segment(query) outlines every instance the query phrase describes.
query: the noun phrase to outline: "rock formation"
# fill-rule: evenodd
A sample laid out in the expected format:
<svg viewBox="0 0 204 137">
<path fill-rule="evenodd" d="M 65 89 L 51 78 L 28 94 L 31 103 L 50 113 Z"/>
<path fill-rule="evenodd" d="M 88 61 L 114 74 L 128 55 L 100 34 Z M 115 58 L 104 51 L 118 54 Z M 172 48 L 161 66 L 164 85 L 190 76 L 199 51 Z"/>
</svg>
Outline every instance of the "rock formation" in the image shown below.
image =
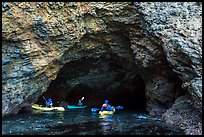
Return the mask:
<svg viewBox="0 0 204 137">
<path fill-rule="evenodd" d="M 27 104 L 35 103 L 39 97 L 47 92 L 51 95 L 66 99 L 83 88 L 84 94 L 94 100 L 100 100 L 104 94 L 110 97 L 122 94 L 136 92 L 137 95 L 145 94 L 146 102 L 146 110 L 152 115 L 161 117 L 169 123 L 182 128 L 186 134 L 202 134 L 202 45 L 202 3 L 194 2 L 156 2 L 87 2 L 7 2 L 2 2 L 2 116 L 16 113 Z M 87 95 L 89 91 L 92 96 Z"/>
</svg>

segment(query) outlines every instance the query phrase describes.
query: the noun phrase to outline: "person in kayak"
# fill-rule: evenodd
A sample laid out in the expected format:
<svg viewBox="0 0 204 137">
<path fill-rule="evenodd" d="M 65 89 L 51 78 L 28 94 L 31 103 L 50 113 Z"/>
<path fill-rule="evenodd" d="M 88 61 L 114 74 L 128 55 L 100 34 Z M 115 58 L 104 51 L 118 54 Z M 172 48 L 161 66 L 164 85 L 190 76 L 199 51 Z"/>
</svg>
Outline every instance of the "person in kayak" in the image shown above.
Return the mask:
<svg viewBox="0 0 204 137">
<path fill-rule="evenodd" d="M 82 97 L 79 101 L 77 105 L 79 106 L 83 106 L 82 100 L 84 100 L 84 97 Z"/>
<path fill-rule="evenodd" d="M 52 107 L 53 105 L 52 99 L 50 97 L 47 102 L 46 100 L 46 107 Z"/>
<path fill-rule="evenodd" d="M 103 110 L 107 111 L 111 111 L 115 108 L 113 107 L 112 107 L 108 104 L 108 100 L 105 100 L 105 101 L 101 108 L 101 111 L 105 111 Z"/>
</svg>

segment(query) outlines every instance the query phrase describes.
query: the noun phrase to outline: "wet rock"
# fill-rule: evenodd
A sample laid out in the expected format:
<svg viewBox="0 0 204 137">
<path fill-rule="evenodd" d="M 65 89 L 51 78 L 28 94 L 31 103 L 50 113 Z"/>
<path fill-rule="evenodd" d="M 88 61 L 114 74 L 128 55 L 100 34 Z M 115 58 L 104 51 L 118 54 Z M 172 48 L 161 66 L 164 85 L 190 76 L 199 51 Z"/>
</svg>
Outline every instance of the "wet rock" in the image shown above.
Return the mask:
<svg viewBox="0 0 204 137">
<path fill-rule="evenodd" d="M 8 57 L 4 57 L 3 59 L 2 57 L 2 65 L 4 65 L 10 62 L 11 60 L 12 59 Z"/>
<path fill-rule="evenodd" d="M 32 105 L 28 103 L 24 103 L 19 106 L 21 109 L 19 111 L 19 113 L 26 113 L 31 111 L 32 109 Z"/>
<path fill-rule="evenodd" d="M 201 20 L 199 16 L 201 12 L 202 5 L 198 6 L 197 3 L 183 3 L 177 2 L 179 3 L 166 3 L 162 5 L 163 9 L 161 12 L 157 7 L 162 3 L 135 3 L 138 7 L 138 11 L 143 17 L 147 26 L 147 31 L 151 34 L 157 39 L 160 39 L 160 42 L 158 41 L 162 46 L 165 55 L 169 64 L 174 72 L 181 78 L 182 82 L 182 86 L 191 96 L 193 106 L 190 106 L 197 110 L 198 115 L 203 112 L 198 108 L 202 108 L 201 101 L 202 103 L 202 97 L 200 96 L 202 92 L 202 87 L 200 81 L 202 78 L 201 73 L 202 75 L 202 54 L 201 41 L 197 43 L 192 43 L 191 38 L 198 42 L 201 37 L 202 25 L 200 24 Z M 165 15 L 169 17 L 167 22 L 161 22 L 161 18 L 158 14 L 162 12 L 163 10 L 170 11 Z M 174 28 L 161 29 L 157 26 L 158 22 L 160 26 L 160 24 L 178 24 L 175 26 L 171 26 Z M 171 12 L 172 10 L 176 10 L 176 16 Z M 198 132 L 193 134 L 201 134 L 199 129 Z M 190 34 L 186 31 L 183 30 L 189 30 Z M 186 129 L 186 133 L 189 134 L 188 130 Z M 153 8 L 144 8 L 151 6 Z M 192 116 L 188 112 L 187 115 Z M 179 112 L 183 110 L 178 109 Z M 200 124 L 198 123 L 199 127 L 200 129 Z M 170 8 L 167 6 L 169 4 Z M 191 26 L 190 28 L 187 26 Z M 194 88 L 199 87 L 201 88 Z"/>
<path fill-rule="evenodd" d="M 192 103 L 190 98 L 188 97 L 190 96 L 181 96 L 176 100 L 174 105 L 168 110 L 164 113 L 162 117 L 167 123 L 172 124 L 176 126 L 178 126 L 186 132 L 186 134 L 192 135 L 197 134 L 201 135 L 202 133 L 202 122 L 201 115 L 197 110 L 192 107 Z"/>
<path fill-rule="evenodd" d="M 107 90 L 109 95 L 122 87 L 129 90 L 126 82 L 133 80 L 133 77 L 139 74 L 146 85 L 145 92 L 147 100 L 147 109 L 151 114 L 160 116 L 167 111 L 173 106 L 175 100 L 179 97 L 180 89 L 185 90 L 181 95 L 186 94 L 191 97 L 192 109 L 196 109 L 196 112 L 201 113 L 202 103 L 202 29 L 202 3 L 190 2 L 192 3 L 182 2 L 159 2 L 155 3 L 149 2 L 134 2 L 100 3 L 88 2 L 84 3 L 66 2 L 33 3 L 15 2 L 2 2 L 2 63 L 3 67 L 2 82 L 2 116 L 9 114 L 15 113 L 19 111 L 19 105 L 26 102 L 33 103 L 37 100 L 37 98 L 46 92 L 51 82 L 57 80 L 57 76 L 61 69 L 67 64 L 72 67 L 66 67 L 68 73 L 66 82 L 61 84 L 68 88 L 67 92 L 72 90 L 74 86 L 84 83 L 94 89 L 102 89 Z M 73 61 L 79 68 L 76 72 L 73 67 Z M 189 134 L 188 130 L 191 126 L 186 126 L 186 133 Z M 200 134 L 200 131 L 196 132 L 197 128 L 194 127 L 195 131 L 194 134 Z M 179 120 L 174 122 L 180 125 Z M 129 87 L 135 87 L 131 83 Z M 183 111 L 182 107 L 177 111 Z M 53 94 L 59 93 L 54 90 Z M 121 84 L 125 81 L 127 85 Z M 83 66 L 83 61 L 87 61 Z M 199 127 L 202 124 L 198 123 Z M 104 97 L 98 96 L 102 99 Z"/>
</svg>

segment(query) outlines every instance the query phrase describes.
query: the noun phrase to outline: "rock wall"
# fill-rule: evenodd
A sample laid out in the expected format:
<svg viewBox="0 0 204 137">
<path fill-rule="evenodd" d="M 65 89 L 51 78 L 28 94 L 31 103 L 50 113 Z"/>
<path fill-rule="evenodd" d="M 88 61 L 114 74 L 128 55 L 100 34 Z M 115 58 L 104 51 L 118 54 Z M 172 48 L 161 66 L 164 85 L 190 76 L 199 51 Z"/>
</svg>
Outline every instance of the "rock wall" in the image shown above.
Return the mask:
<svg viewBox="0 0 204 137">
<path fill-rule="evenodd" d="M 140 74 L 145 83 L 145 92 L 147 100 L 147 110 L 153 115 L 161 117 L 170 123 L 180 127 L 185 130 L 186 134 L 202 134 L 202 124 L 201 120 L 202 108 L 202 38 L 202 3 L 190 2 L 178 2 L 172 3 L 164 2 L 160 3 L 146 2 L 142 3 L 122 2 L 66 2 L 2 2 L 2 88 L 2 116 L 18 112 L 24 103 L 34 103 L 48 88 L 51 81 L 55 80 L 61 68 L 65 65 L 74 61 L 79 62 L 84 59 L 94 59 L 98 60 L 105 56 L 106 59 L 113 59 L 120 64 L 123 70 L 130 71 L 130 74 Z M 171 113 L 177 112 L 176 117 L 182 117 L 177 119 Z M 77 82 L 86 80 L 78 77 Z M 102 81 L 98 80 L 95 85 L 99 85 Z M 69 84 L 73 83 L 70 77 Z M 131 80 L 131 75 L 126 77 Z M 191 117 L 193 112 L 194 118 Z"/>
<path fill-rule="evenodd" d="M 182 82 L 182 87 L 187 93 L 186 97 L 180 97 L 176 100 L 174 105 L 167 111 L 162 116 L 166 121 L 175 125 L 180 125 L 184 129 L 187 134 L 202 134 L 201 124 L 202 125 L 201 119 L 202 109 L 202 23 L 202 3 L 191 2 L 177 3 L 168 3 L 134 3 L 138 6 L 138 11 L 141 15 L 145 24 L 147 33 L 152 36 L 151 38 L 158 40 L 157 43 L 160 43 L 169 65 L 172 69 L 180 78 Z M 176 117 L 180 117 L 180 122 L 176 121 Z M 172 118 L 172 112 L 173 114 L 177 113 L 175 117 Z"/>
</svg>

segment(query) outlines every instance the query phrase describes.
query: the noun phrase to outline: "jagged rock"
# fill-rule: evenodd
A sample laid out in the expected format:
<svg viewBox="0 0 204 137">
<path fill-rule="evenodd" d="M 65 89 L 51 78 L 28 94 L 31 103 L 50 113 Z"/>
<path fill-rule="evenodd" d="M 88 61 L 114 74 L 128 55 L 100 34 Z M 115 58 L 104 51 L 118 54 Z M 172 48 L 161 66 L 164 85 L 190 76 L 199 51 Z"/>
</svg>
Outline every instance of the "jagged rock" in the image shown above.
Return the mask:
<svg viewBox="0 0 204 137">
<path fill-rule="evenodd" d="M 169 2 L 161 3 L 135 3 L 138 8 L 138 12 L 141 14 L 145 25 L 146 23 L 146 31 L 152 35 L 151 39 L 158 39 L 154 42 L 160 43 L 162 45 L 163 51 L 170 66 L 175 73 L 179 76 L 182 81 L 182 88 L 186 90 L 191 96 L 191 100 L 194 108 L 198 111 L 198 115 L 202 114 L 202 98 L 202 44 L 201 46 L 202 40 L 202 23 L 201 25 L 202 20 L 201 16 L 202 8 L 202 3 L 201 5 L 195 2 L 189 3 L 184 2 L 184 3 L 177 2 L 175 3 L 167 3 Z M 203 134 L 200 131 L 202 127 L 200 126 L 203 124 L 198 124 L 197 133 L 193 132 L 193 134 Z M 191 124 L 188 123 L 185 128 L 185 133 L 190 134 L 188 130 Z M 160 19 L 165 15 L 166 19 L 165 22 Z M 163 25 L 161 30 L 158 25 Z M 176 111 L 183 111 L 183 109 L 179 109 Z M 173 9 L 176 13 L 172 14 Z M 188 112 L 189 117 L 192 115 Z M 165 14 L 161 14 L 161 13 L 165 12 Z M 150 7 L 152 8 L 145 8 Z"/>
<path fill-rule="evenodd" d="M 192 134 L 202 134 L 201 128 L 202 123 L 197 123 L 199 127 L 191 127 L 191 121 L 181 126 L 181 120 L 191 119 L 189 112 L 185 118 L 179 114 L 186 109 L 184 102 L 180 105 L 178 110 L 174 109 L 178 99 L 185 101 L 181 96 L 188 95 L 190 104 L 187 108 L 196 110 L 198 117 L 202 114 L 202 30 L 202 3 L 190 2 L 155 2 L 118 2 L 114 3 L 104 2 L 66 2 L 2 2 L 2 111 L 2 116 L 18 112 L 23 107 L 22 104 L 31 104 L 37 101 L 39 97 L 47 92 L 52 95 L 58 94 L 60 98 L 66 99 L 67 93 L 77 91 L 77 88 L 86 90 L 84 94 L 89 91 L 96 96 L 90 99 L 104 98 L 97 93 L 101 93 L 106 92 L 109 96 L 123 93 L 124 91 L 132 93 L 133 89 L 139 95 L 145 94 L 147 102 L 146 109 L 153 115 L 160 116 L 165 115 L 169 122 L 179 126 L 185 129 L 186 134 L 191 134 L 190 131 L 193 130 Z M 169 110 L 173 112 L 178 111 L 177 117 L 183 117 L 183 119 L 174 120 L 175 116 L 170 116 Z M 140 81 L 144 81 L 145 87 L 141 90 L 142 86 L 135 87 Z M 51 90 L 50 87 L 56 87 Z M 77 72 L 73 69 L 76 67 Z M 63 88 L 59 88 L 61 84 Z"/>
<path fill-rule="evenodd" d="M 166 122 L 180 127 L 185 130 L 186 134 L 190 135 L 201 134 L 202 134 L 202 117 L 200 113 L 199 114 L 198 109 L 194 109 L 192 106 L 192 102 L 189 96 L 187 95 L 183 96 L 182 96 L 177 99 L 176 100 L 174 105 L 164 113 L 163 112 L 162 118 L 166 120 Z"/>
</svg>

